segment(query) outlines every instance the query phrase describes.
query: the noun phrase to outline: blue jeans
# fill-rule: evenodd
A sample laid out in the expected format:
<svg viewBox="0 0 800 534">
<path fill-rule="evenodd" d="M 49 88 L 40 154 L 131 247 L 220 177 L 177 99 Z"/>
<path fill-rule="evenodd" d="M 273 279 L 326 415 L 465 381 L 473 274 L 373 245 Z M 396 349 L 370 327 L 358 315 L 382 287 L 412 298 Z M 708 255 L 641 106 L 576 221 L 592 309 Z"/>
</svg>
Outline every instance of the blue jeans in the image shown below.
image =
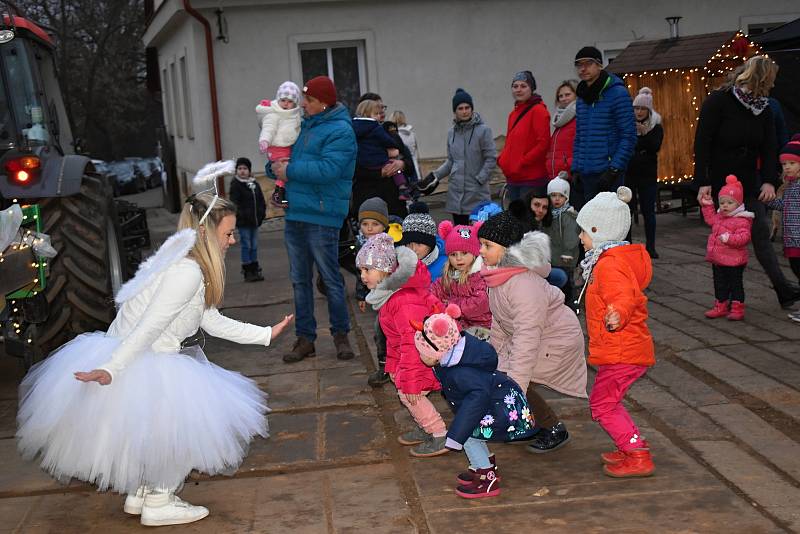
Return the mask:
<svg viewBox="0 0 800 534">
<path fill-rule="evenodd" d="M 241 249 L 241 263 L 244 265 L 259 261 L 258 260 L 258 227 L 239 227 L 238 229 Z"/>
<path fill-rule="evenodd" d="M 339 270 L 338 255 L 338 244 L 339 228 L 330 227 L 295 221 L 285 221 L 284 239 L 289 260 L 290 276 L 293 286 L 295 310 L 295 331 L 297 336 L 305 338 L 313 342 L 316 338 L 317 325 L 314 315 L 313 265 L 316 264 L 327 289 L 328 310 L 332 334 L 347 333 L 350 329 L 349 315 L 345 300 L 344 280 Z"/>
<path fill-rule="evenodd" d="M 537 188 L 533 186 L 515 185 L 507 183 L 506 186 L 507 194 L 507 198 L 509 202 L 520 199 L 524 199 L 528 192 Z"/>
<path fill-rule="evenodd" d="M 489 450 L 485 441 L 469 437 L 463 446 L 463 447 L 469 461 L 470 466 L 475 469 L 486 469 L 492 466 L 492 465 L 489 459 Z"/>
<path fill-rule="evenodd" d="M 557 267 L 553 267 L 550 274 L 546 278 L 547 282 L 551 285 L 559 288 L 563 288 L 566 284 L 568 280 L 568 276 L 565 270 Z"/>
</svg>

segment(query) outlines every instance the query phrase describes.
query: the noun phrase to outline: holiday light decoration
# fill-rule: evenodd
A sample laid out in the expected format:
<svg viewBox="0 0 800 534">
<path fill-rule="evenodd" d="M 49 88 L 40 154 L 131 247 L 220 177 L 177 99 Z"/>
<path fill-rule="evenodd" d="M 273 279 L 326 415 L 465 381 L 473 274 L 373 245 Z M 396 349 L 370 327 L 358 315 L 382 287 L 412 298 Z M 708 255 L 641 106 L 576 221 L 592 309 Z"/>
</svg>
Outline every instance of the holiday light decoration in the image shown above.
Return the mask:
<svg viewBox="0 0 800 534">
<path fill-rule="evenodd" d="M 691 97 L 690 102 L 690 108 L 694 113 L 693 120 L 689 120 L 689 127 L 693 132 L 699 117 L 700 106 L 704 98 L 710 94 L 728 73 L 742 64 L 753 55 L 762 55 L 766 56 L 758 45 L 752 42 L 741 32 L 736 32 L 734 36 L 727 42 L 723 44 L 711 55 L 703 66 L 662 69 L 624 74 L 622 77 L 628 89 L 632 91 L 648 85 L 654 85 L 661 77 L 673 77 L 681 80 L 681 93 Z M 660 184 L 673 185 L 693 180 L 693 175 L 688 174 L 681 175 L 657 176 Z M 694 154 L 691 154 L 691 168 L 694 168 Z"/>
</svg>

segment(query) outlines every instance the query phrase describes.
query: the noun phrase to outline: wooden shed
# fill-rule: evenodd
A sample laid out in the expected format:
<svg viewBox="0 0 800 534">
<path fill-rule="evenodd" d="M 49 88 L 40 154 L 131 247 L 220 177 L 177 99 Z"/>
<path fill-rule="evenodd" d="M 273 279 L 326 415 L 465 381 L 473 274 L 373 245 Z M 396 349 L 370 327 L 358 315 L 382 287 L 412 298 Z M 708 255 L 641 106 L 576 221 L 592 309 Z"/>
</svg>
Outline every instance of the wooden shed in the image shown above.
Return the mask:
<svg viewBox="0 0 800 534">
<path fill-rule="evenodd" d="M 693 148 L 695 127 L 701 103 L 709 93 L 723 82 L 730 71 L 741 65 L 746 59 L 758 53 L 760 49 L 741 33 L 730 31 L 656 40 L 633 42 L 612 61 L 608 69 L 623 78 L 632 96 L 636 95 L 641 87 L 648 87 L 653 91 L 654 109 L 662 116 L 665 135 L 659 158 L 658 179 L 661 184 L 673 185 L 692 180 L 694 168 Z"/>
</svg>

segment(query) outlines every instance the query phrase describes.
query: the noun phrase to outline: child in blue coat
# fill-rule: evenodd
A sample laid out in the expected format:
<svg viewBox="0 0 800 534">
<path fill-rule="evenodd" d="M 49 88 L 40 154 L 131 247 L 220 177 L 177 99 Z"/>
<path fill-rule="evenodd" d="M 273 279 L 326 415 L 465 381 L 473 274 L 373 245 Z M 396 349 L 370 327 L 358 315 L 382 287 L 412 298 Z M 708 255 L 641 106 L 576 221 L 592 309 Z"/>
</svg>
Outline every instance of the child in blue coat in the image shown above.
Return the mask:
<svg viewBox="0 0 800 534">
<path fill-rule="evenodd" d="M 442 392 L 456 416 L 448 429 L 445 446 L 454 450 L 464 450 L 470 463 L 469 471 L 458 475 L 457 495 L 470 499 L 496 496 L 500 494 L 499 480 L 494 455 L 490 455 L 486 441 L 510 441 L 530 439 L 534 433 L 534 420 L 521 387 L 504 373 L 497 370 L 497 354 L 492 345 L 469 334 L 460 332 L 456 319 L 461 315 L 458 305 L 449 304 L 445 313 L 436 313 L 426 318 L 423 324 L 412 324 L 417 330 L 415 344 L 424 363 L 432 368 L 442 387 Z"/>
</svg>

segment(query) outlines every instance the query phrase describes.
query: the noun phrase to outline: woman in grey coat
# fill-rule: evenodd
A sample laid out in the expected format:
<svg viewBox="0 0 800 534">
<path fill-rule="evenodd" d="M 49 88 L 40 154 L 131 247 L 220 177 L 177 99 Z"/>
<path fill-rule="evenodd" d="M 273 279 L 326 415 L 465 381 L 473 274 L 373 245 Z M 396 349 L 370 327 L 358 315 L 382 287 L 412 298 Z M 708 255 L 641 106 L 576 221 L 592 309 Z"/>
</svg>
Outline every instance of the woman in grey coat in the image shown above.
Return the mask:
<svg viewBox="0 0 800 534">
<path fill-rule="evenodd" d="M 452 102 L 453 111 L 455 116 L 453 126 L 448 133 L 447 160 L 433 173 L 437 181 L 449 176 L 446 211 L 452 214 L 454 224 L 468 225 L 470 212 L 479 204 L 491 200 L 489 182 L 496 163 L 496 148 L 491 129 L 483 123 L 479 114 L 474 112 L 472 97 L 462 89 L 457 89 Z"/>
</svg>

